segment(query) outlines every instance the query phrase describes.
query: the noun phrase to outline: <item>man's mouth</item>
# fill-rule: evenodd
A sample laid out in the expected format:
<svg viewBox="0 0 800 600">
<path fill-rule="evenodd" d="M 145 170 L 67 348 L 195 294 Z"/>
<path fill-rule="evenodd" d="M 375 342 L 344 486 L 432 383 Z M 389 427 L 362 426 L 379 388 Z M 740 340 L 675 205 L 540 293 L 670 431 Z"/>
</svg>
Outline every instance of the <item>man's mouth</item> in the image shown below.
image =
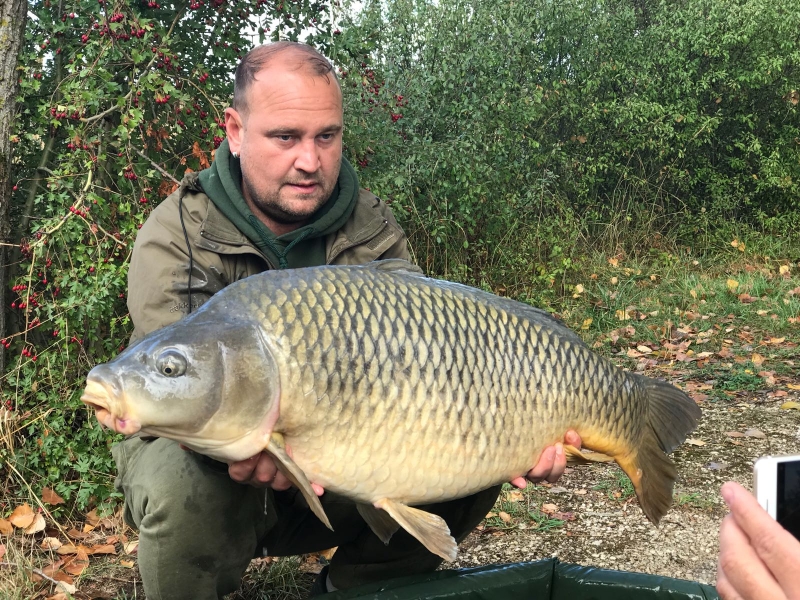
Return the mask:
<svg viewBox="0 0 800 600">
<path fill-rule="evenodd" d="M 319 185 L 317 182 L 295 182 L 293 183 L 288 183 L 287 185 L 292 188 L 302 193 L 309 193 L 315 190 Z"/>
</svg>

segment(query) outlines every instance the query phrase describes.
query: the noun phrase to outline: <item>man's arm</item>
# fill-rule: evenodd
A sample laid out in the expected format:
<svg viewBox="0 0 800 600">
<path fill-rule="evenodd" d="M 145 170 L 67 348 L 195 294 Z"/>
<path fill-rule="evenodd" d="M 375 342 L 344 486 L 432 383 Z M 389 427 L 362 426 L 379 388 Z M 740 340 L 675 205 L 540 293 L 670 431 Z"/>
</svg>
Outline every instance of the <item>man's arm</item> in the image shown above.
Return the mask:
<svg viewBox="0 0 800 600">
<path fill-rule="evenodd" d="M 138 341 L 145 335 L 178 320 L 189 313 L 189 301 L 193 312 L 227 284 L 223 279 L 223 267 L 219 255 L 197 247 L 195 241 L 205 216 L 203 203 L 190 201 L 185 197 L 183 204 L 183 224 L 180 217 L 178 195 L 184 191 L 180 189 L 163 201 L 151 214 L 137 236 L 134 246 L 128 276 L 128 307 L 134 326 L 131 343 Z M 191 257 L 186 241 L 187 235 L 192 246 Z"/>
</svg>

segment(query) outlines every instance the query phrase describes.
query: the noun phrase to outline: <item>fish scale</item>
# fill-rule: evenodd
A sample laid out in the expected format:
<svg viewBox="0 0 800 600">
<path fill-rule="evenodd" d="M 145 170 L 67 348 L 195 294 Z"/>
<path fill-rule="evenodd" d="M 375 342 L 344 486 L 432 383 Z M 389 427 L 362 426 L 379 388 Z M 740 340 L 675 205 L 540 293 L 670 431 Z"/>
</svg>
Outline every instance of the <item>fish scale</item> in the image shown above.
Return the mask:
<svg viewBox="0 0 800 600">
<path fill-rule="evenodd" d="M 562 440 L 566 429 L 576 429 L 586 447 L 612 456 L 630 477 L 646 516 L 656 523 L 669 507 L 677 472 L 667 456 L 696 425 L 700 411 L 691 399 L 669 384 L 624 371 L 592 352 L 576 334 L 542 310 L 462 285 L 424 277 L 407 262 L 394 260 L 364 266 L 322 267 L 266 272 L 227 286 L 194 314 L 141 340 L 110 363 L 91 370 L 83 400 L 98 409 L 98 419 L 126 434 L 134 429 L 178 440 L 194 450 L 224 461 L 242 460 L 265 449 L 303 493 L 313 512 L 330 525 L 309 481 L 353 499 L 370 527 L 385 542 L 401 526 L 441 557 L 454 560 L 456 546 L 443 519 L 412 507 L 465 496 L 526 474 L 546 446 Z M 166 374 L 159 365 L 180 365 Z"/>
</svg>

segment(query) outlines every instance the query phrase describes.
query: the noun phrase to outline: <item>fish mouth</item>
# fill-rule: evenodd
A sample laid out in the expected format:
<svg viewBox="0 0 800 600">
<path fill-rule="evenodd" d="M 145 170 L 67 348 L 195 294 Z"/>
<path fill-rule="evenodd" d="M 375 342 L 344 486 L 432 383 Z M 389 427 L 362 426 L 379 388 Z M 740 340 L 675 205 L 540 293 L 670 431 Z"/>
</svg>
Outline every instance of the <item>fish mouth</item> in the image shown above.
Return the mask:
<svg viewBox="0 0 800 600">
<path fill-rule="evenodd" d="M 136 419 L 129 415 L 119 414 L 115 414 L 113 409 L 110 405 L 110 395 L 108 389 L 102 383 L 89 379 L 87 382 L 87 386 L 81 398 L 82 402 L 95 409 L 96 417 L 101 424 L 110 429 L 120 434 L 129 435 L 136 433 L 141 430 L 141 423 Z"/>
</svg>

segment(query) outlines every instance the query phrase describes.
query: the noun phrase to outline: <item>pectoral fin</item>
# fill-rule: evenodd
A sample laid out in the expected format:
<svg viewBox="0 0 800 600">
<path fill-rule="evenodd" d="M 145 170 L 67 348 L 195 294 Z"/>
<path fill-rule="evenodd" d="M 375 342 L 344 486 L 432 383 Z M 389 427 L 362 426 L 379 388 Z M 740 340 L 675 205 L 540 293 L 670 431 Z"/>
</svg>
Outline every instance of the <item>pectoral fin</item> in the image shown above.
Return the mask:
<svg viewBox="0 0 800 600">
<path fill-rule="evenodd" d="M 584 464 L 596 462 L 612 462 L 616 459 L 612 457 L 598 452 L 580 450 L 570 445 L 564 445 L 564 449 L 568 463 L 573 463 Z"/>
<path fill-rule="evenodd" d="M 401 526 L 427 548 L 431 552 L 450 562 L 454 561 L 457 555 L 457 543 L 451 535 L 447 523 L 437 515 L 384 498 L 376 502 L 374 506 L 385 511 Z"/>
<path fill-rule="evenodd" d="M 371 505 L 358 503 L 356 508 L 362 517 L 372 530 L 384 544 L 388 544 L 392 536 L 400 527 L 398 523 L 384 510 L 379 510 Z"/>
<path fill-rule="evenodd" d="M 273 433 L 267 446 L 266 450 L 275 460 L 280 471 L 299 489 L 313 512 L 329 529 L 333 529 L 315 492 L 314 492 L 308 479 L 304 473 L 297 465 L 288 454 L 285 449 L 285 445 L 282 434 Z"/>
</svg>

